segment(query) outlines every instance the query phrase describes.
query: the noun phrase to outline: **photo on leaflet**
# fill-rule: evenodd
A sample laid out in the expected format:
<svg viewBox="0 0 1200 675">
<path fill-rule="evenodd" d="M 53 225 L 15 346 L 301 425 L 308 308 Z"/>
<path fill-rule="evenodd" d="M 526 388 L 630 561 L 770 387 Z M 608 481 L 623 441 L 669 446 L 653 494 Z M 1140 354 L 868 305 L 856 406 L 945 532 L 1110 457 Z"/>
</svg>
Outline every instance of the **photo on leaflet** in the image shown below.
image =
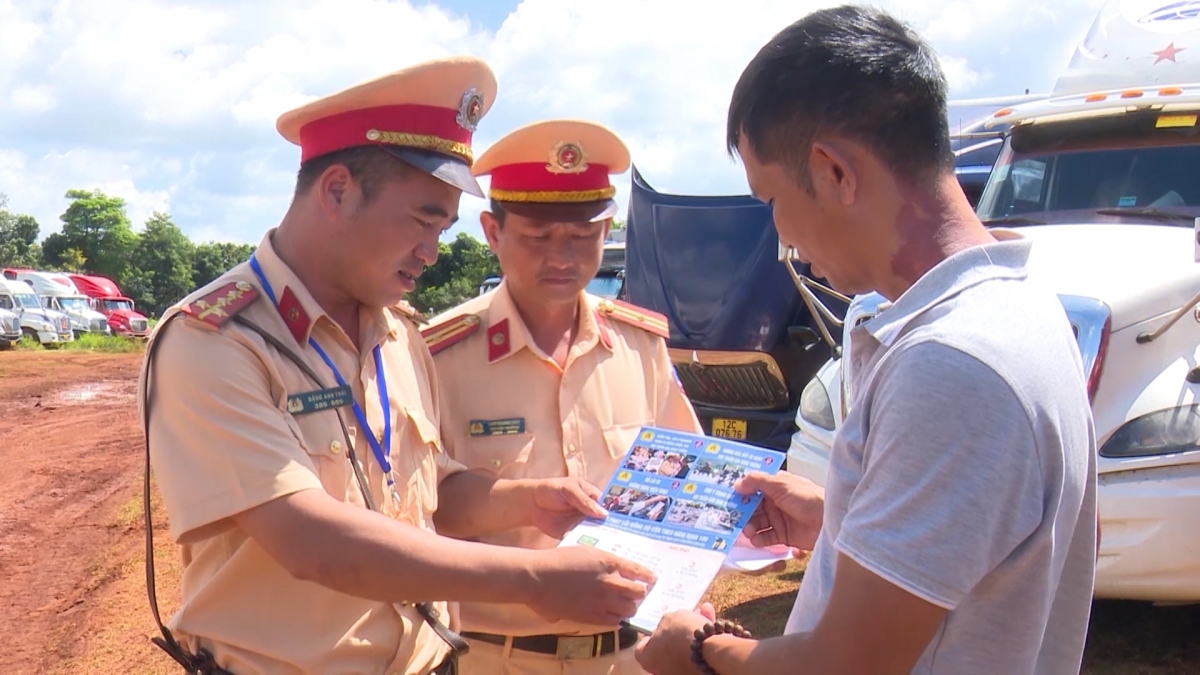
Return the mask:
<svg viewBox="0 0 1200 675">
<path fill-rule="evenodd" d="M 731 488 L 746 474 L 747 470 L 741 466 L 731 463 L 701 461 L 692 468 L 690 480 L 697 482 L 720 485 Z"/>
<path fill-rule="evenodd" d="M 632 452 L 622 468 L 649 473 L 654 473 L 668 477 L 681 479 L 686 478 L 692 465 L 696 459 L 696 455 L 686 455 L 682 453 L 657 450 L 652 451 L 644 446 L 635 446 Z"/>
<path fill-rule="evenodd" d="M 699 502 L 679 500 L 667 515 L 665 522 L 692 528 L 727 534 L 733 533 L 741 514 L 738 510 Z"/>
<path fill-rule="evenodd" d="M 602 506 L 609 512 L 654 522 L 662 522 L 671 506 L 672 500 L 664 495 L 656 495 L 629 488 L 613 486 L 602 500 Z"/>
</svg>

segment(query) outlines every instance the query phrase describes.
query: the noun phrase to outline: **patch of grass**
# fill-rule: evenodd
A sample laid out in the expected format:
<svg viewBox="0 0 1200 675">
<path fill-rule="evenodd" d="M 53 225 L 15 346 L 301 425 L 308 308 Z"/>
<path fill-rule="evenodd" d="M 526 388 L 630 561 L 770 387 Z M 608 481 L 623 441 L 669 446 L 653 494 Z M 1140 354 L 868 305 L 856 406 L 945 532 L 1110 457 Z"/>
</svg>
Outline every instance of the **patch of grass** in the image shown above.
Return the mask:
<svg viewBox="0 0 1200 675">
<path fill-rule="evenodd" d="M 25 335 L 21 339 L 14 347 L 16 350 L 23 351 L 31 351 L 44 349 L 37 340 Z"/>
<path fill-rule="evenodd" d="M 83 333 L 76 340 L 62 345 L 61 349 L 72 350 L 91 351 L 107 353 L 133 353 L 143 351 L 144 343 L 140 341 L 123 337 L 108 335 L 100 335 L 92 333 Z"/>
<path fill-rule="evenodd" d="M 36 340 L 26 336 L 15 346 L 16 350 L 29 351 L 37 351 L 46 349 L 55 350 L 78 351 L 105 353 L 134 353 L 141 352 L 144 348 L 144 342 L 114 335 L 100 335 L 92 333 L 84 333 L 73 341 L 59 344 L 48 347 L 42 345 Z"/>
</svg>

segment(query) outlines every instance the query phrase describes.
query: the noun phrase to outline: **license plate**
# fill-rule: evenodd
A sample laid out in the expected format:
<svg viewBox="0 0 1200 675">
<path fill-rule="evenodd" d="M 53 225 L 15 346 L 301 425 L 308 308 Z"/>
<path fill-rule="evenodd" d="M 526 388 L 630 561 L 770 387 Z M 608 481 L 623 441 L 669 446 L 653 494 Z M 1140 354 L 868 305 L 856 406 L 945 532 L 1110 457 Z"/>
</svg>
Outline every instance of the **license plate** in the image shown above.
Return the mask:
<svg viewBox="0 0 1200 675">
<path fill-rule="evenodd" d="M 714 418 L 712 424 L 712 436 L 740 440 L 746 439 L 747 429 L 747 422 L 742 420 Z"/>
</svg>

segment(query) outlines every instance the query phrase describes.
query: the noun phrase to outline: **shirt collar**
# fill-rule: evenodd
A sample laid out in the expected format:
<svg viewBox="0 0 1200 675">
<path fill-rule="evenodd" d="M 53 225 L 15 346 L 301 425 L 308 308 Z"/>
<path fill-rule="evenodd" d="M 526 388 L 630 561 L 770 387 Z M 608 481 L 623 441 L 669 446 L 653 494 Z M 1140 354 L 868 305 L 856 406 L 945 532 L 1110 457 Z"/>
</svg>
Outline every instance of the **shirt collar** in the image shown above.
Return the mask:
<svg viewBox="0 0 1200 675">
<path fill-rule="evenodd" d="M 535 343 L 528 328 L 517 309 L 504 280 L 497 289 L 488 310 L 488 322 L 486 333 L 489 363 L 496 363 L 526 347 L 540 358 L 549 358 Z M 611 350 L 611 329 L 605 324 L 586 294 L 581 292 L 579 302 L 579 325 L 572 349 L 579 348 L 586 352 L 598 343 Z"/>
<path fill-rule="evenodd" d="M 345 333 L 329 317 L 289 266 L 280 258 L 274 249 L 272 239 L 278 228 L 272 228 L 264 236 L 254 253 L 264 276 L 275 296 L 276 307 L 285 325 L 299 346 L 306 348 L 316 324 L 323 320 L 338 332 Z M 380 343 L 384 338 L 395 333 L 399 327 L 398 320 L 389 312 L 364 306 L 360 311 L 360 333 L 364 338 L 363 342 L 373 346 Z"/>
<path fill-rule="evenodd" d="M 863 324 L 862 328 L 884 346 L 890 346 L 906 325 L 931 308 L 980 283 L 1000 279 L 1023 279 L 1027 277 L 1026 267 L 1032 245 L 1031 241 L 1011 230 L 991 230 L 998 241 L 968 248 L 947 258 L 928 271 L 893 303 L 873 318 Z"/>
</svg>

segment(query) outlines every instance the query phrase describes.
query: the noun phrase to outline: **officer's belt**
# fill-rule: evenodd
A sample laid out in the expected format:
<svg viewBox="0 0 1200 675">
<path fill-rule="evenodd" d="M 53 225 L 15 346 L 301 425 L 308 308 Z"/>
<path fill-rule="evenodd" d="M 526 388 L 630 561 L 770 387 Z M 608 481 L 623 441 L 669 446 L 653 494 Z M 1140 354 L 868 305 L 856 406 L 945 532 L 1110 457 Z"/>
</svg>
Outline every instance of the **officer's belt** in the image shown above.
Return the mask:
<svg viewBox="0 0 1200 675">
<path fill-rule="evenodd" d="M 513 649 L 557 656 L 561 659 L 584 659 L 604 656 L 635 646 L 642 635 L 637 631 L 630 628 L 621 629 L 593 635 L 551 635 L 515 636 L 511 638 Z M 504 647 L 511 637 L 496 634 L 469 632 L 461 632 L 463 637 Z"/>
</svg>

